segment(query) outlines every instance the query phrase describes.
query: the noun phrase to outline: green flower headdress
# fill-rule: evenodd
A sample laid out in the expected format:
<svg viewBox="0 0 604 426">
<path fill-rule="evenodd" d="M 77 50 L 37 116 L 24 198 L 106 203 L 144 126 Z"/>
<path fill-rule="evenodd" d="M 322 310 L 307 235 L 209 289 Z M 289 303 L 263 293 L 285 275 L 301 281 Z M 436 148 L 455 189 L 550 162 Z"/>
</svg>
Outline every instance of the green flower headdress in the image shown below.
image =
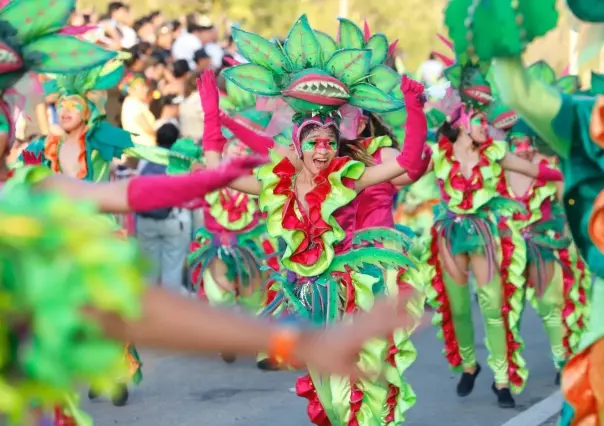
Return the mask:
<svg viewBox="0 0 604 426">
<path fill-rule="evenodd" d="M 72 96 L 78 96 L 87 102 L 91 113 L 89 122 L 99 117 L 104 115 L 104 104 L 106 101 L 106 97 L 92 96 L 94 91 L 105 91 L 117 86 L 123 78 L 125 71 L 125 67 L 122 61 L 125 57 L 121 56 L 120 57 L 109 61 L 105 64 L 92 69 L 73 74 L 62 74 L 48 75 L 49 79 L 43 83 L 44 90 L 47 95 L 58 94 L 60 98 Z"/>
<path fill-rule="evenodd" d="M 547 62 L 540 60 L 530 65 L 527 70 L 531 75 L 547 84 L 556 88 L 566 94 L 572 94 L 579 90 L 580 85 L 578 76 L 566 74 L 559 77 L 557 76 L 555 71 Z"/>
<path fill-rule="evenodd" d="M 188 138 L 180 138 L 171 147 L 168 154 L 168 166 L 166 172 L 168 174 L 174 175 L 187 173 L 191 171 L 191 167 L 194 163 L 201 162 L 202 154 L 202 147 L 192 139 Z"/>
<path fill-rule="evenodd" d="M 393 82 L 395 76 L 385 69 L 381 78 L 378 74 L 372 75 L 370 71 L 383 62 L 388 53 L 388 45 L 384 36 L 376 35 L 366 42 L 361 31 L 353 24 L 342 20 L 339 44 L 328 35 L 314 30 L 310 27 L 306 15 L 302 15 L 293 25 L 283 45 L 273 43 L 257 35 L 238 29 L 233 29 L 233 38 L 240 52 L 250 63 L 236 66 L 223 71 L 225 77 L 240 87 L 257 95 L 282 98 L 296 113 L 298 122 L 306 117 L 317 116 L 322 120 L 326 118 L 339 119 L 335 111 L 347 104 L 369 111 L 383 113 L 394 111 L 403 107 L 403 103 L 387 94 L 382 78 L 387 75 Z"/>
</svg>

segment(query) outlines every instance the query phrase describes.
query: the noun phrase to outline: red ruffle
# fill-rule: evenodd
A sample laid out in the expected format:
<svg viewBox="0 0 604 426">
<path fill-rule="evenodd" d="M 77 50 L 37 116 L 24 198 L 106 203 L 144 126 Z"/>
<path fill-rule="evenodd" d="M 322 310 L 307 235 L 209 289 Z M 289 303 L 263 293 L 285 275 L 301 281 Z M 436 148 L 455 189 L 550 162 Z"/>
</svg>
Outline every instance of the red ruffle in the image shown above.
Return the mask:
<svg viewBox="0 0 604 426">
<path fill-rule="evenodd" d="M 484 179 L 479 168 L 489 165 L 489 160 L 484 152 L 491 146 L 492 140 L 483 143 L 478 147 L 479 160 L 474 166 L 470 177 L 466 178 L 461 171 L 461 164 L 454 158 L 453 145 L 446 137 L 441 137 L 438 146 L 444 153 L 445 157 L 452 165 L 449 175 L 449 182 L 454 189 L 463 193 L 463 198 L 458 207 L 464 210 L 468 210 L 472 208 L 473 204 L 473 196 L 475 192 L 483 187 L 484 183 Z"/>
<path fill-rule="evenodd" d="M 57 426 L 77 426 L 76 420 L 64 413 L 63 409 L 59 406 L 55 406 L 54 411 L 54 425 Z"/>
<path fill-rule="evenodd" d="M 510 301 L 517 289 L 512 282 L 509 281 L 509 268 L 512 262 L 514 247 L 513 241 L 511 236 L 506 236 L 507 224 L 507 220 L 502 220 L 498 223 L 502 252 L 502 261 L 500 267 L 500 274 L 503 290 L 503 297 L 502 316 L 506 332 L 508 371 L 508 378 L 511 384 L 519 387 L 523 385 L 523 379 L 518 373 L 519 366 L 514 362 L 513 355 L 520 347 L 520 343 L 515 340 L 509 325 L 509 313 L 513 310 Z"/>
<path fill-rule="evenodd" d="M 427 263 L 435 268 L 435 273 L 433 278 L 431 284 L 437 295 L 436 300 L 438 303 L 436 310 L 442 317 L 441 325 L 444 344 L 445 356 L 451 366 L 455 368 L 462 365 L 462 360 L 458 344 L 455 333 L 450 305 L 443 280 L 443 272 L 438 253 L 438 234 L 437 227 L 433 226 L 431 230 L 431 242 L 430 249 L 431 253 Z"/>
<path fill-rule="evenodd" d="M 284 204 L 282 216 L 282 226 L 288 230 L 296 230 L 304 233 L 304 238 L 290 257 L 291 261 L 302 265 L 311 266 L 317 262 L 325 250 L 324 243 L 322 239 L 323 234 L 332 230 L 331 226 L 324 220 L 321 214 L 321 207 L 331 190 L 331 185 L 328 179 L 329 175 L 340 170 L 351 159 L 344 157 L 338 157 L 333 159 L 328 168 L 321 171 L 314 179 L 315 187 L 304 196 L 308 206 L 308 211 L 305 215 L 304 209 L 300 209 L 302 218 L 298 218 L 295 208 L 297 200 L 293 180 L 295 168 L 291 162 L 286 158 L 279 162 L 273 169 L 273 173 L 279 177 L 279 181 L 274 191 L 275 195 L 285 195 L 287 198 Z"/>
<path fill-rule="evenodd" d="M 227 213 L 229 222 L 234 222 L 240 219 L 244 213 L 246 213 L 248 209 L 249 196 L 246 194 L 244 194 L 240 201 L 239 198 L 241 193 L 235 191 L 234 193 L 227 189 L 224 189 L 219 191 L 219 201 L 222 207 Z"/>
<path fill-rule="evenodd" d="M 307 413 L 312 424 L 320 426 L 332 426 L 320 402 L 311 378 L 308 374 L 297 379 L 296 386 L 296 394 L 301 397 L 308 399 Z"/>
<path fill-rule="evenodd" d="M 38 165 L 42 164 L 43 156 L 43 152 L 41 152 L 37 155 L 30 151 L 24 150 L 21 154 L 23 160 L 23 164 L 26 165 Z"/>
<path fill-rule="evenodd" d="M 565 333 L 564 331 L 563 343 L 566 353 L 566 357 L 570 357 L 573 353 L 573 352 L 569 339 L 572 332 L 568 327 L 566 319 L 575 312 L 577 308 L 570 296 L 570 292 L 575 284 L 575 279 L 568 249 L 563 249 L 558 251 L 559 258 L 562 264 L 563 288 L 563 295 L 564 305 L 562 311 L 562 316 Z M 583 318 L 579 317 L 582 327 Z"/>
</svg>

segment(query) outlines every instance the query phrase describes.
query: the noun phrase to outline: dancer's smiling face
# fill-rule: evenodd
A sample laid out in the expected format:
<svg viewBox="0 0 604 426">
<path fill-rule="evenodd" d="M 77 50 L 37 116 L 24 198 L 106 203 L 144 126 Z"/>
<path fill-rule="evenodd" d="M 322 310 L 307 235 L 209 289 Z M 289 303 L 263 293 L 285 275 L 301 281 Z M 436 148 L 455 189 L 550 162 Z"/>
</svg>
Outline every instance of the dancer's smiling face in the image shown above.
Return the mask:
<svg viewBox="0 0 604 426">
<path fill-rule="evenodd" d="M 59 123 L 62 129 L 66 132 L 70 132 L 76 129 L 84 123 L 88 116 L 89 109 L 86 100 L 79 96 L 69 96 L 61 99 L 58 103 L 57 108 Z"/>
<path fill-rule="evenodd" d="M 488 122 L 485 114 L 479 113 L 474 115 L 470 118 L 469 125 L 469 134 L 473 141 L 479 143 L 483 143 L 489 140 L 489 133 Z"/>
<path fill-rule="evenodd" d="M 326 127 L 314 126 L 308 132 L 304 134 L 301 140 L 302 160 L 306 168 L 313 174 L 317 174 L 328 167 L 332 160 L 337 156 L 339 144 L 336 130 L 332 126 Z"/>
</svg>

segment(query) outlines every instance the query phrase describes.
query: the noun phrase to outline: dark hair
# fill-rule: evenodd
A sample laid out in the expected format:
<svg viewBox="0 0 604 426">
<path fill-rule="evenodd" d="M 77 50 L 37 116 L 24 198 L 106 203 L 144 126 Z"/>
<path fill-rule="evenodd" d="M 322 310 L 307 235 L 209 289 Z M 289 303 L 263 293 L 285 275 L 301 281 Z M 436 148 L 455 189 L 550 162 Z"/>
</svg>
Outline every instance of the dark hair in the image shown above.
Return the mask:
<svg viewBox="0 0 604 426">
<path fill-rule="evenodd" d="M 187 26 L 187 32 L 192 34 L 196 32 L 202 31 L 202 27 L 199 25 L 195 23 L 193 23 L 188 25 Z"/>
<path fill-rule="evenodd" d="M 129 10 L 129 8 L 125 3 L 121 2 L 112 2 L 108 4 L 107 13 L 110 16 L 117 11 L 124 8 Z"/>
<path fill-rule="evenodd" d="M 366 126 L 360 136 L 362 138 L 369 138 L 385 136 L 389 137 L 391 139 L 393 148 L 397 148 L 400 146 L 400 142 L 392 131 L 390 127 L 382 120 L 380 116 L 367 111 L 363 111 L 363 115 L 367 118 L 368 121 Z"/>
<path fill-rule="evenodd" d="M 174 21 L 170 21 L 171 27 L 172 27 L 172 31 L 174 32 L 180 29 L 182 26 L 181 22 L 177 20 L 172 20 Z"/>
<path fill-rule="evenodd" d="M 173 74 L 175 78 L 180 78 L 187 75 L 191 70 L 190 69 L 188 61 L 184 59 L 181 59 L 174 62 L 172 67 L 173 69 Z"/>
<path fill-rule="evenodd" d="M 157 10 L 156 10 L 149 12 L 148 19 L 151 20 L 152 20 L 162 15 L 161 11 Z"/>
<path fill-rule="evenodd" d="M 366 165 L 373 165 L 373 160 L 359 141 L 351 141 L 339 143 L 340 141 L 340 132 L 332 128 L 335 137 L 339 144 L 337 156 L 349 157 L 357 161 L 363 162 Z M 310 124 L 303 128 L 300 134 L 300 141 L 304 140 L 312 131 L 320 127 L 315 124 Z"/>
<path fill-rule="evenodd" d="M 442 137 L 447 138 L 451 143 L 455 143 L 460 136 L 461 130 L 459 126 L 455 127 L 446 119 L 445 122 L 441 125 L 437 131 L 437 141 Z M 477 142 L 472 139 L 472 147 L 477 150 L 480 146 L 480 143 Z M 481 113 L 477 112 L 473 114 L 472 113 L 472 117 Z"/>
<path fill-rule="evenodd" d="M 157 129 L 156 134 L 156 138 L 158 146 L 164 148 L 168 149 L 178 140 L 180 136 L 180 132 L 178 128 L 174 124 L 170 123 L 166 123 Z"/>
<path fill-rule="evenodd" d="M 143 17 L 134 22 L 133 26 L 133 30 L 138 33 L 139 30 L 146 24 L 151 24 L 151 22 L 150 18 L 146 17 Z"/>
</svg>

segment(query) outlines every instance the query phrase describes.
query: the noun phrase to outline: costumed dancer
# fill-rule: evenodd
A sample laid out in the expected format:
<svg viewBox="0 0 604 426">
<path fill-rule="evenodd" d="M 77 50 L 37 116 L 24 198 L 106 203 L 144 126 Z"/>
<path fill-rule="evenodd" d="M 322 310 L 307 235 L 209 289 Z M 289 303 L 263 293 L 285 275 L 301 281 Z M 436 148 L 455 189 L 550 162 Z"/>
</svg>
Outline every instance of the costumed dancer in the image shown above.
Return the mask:
<svg viewBox="0 0 604 426">
<path fill-rule="evenodd" d="M 362 49 L 363 36 L 355 48 L 340 49 L 332 37 L 313 31 L 303 15 L 293 25 L 283 46 L 274 44 L 259 36 L 237 29 L 232 34 L 239 50 L 250 62 L 223 71 L 226 79 L 255 94 L 276 98 L 283 108 L 289 107 L 294 113 L 291 145 L 289 149 L 273 144 L 271 151 L 273 162 L 259 169 L 256 177 L 239 178 L 231 187 L 240 191 L 260 195 L 259 204 L 267 214 L 267 229 L 272 236 L 283 238 L 287 247 L 281 261 L 287 276 L 279 276 L 280 293 L 267 310 L 271 313 L 287 310 L 312 323 L 319 325 L 329 324 L 355 311 L 369 309 L 376 296 L 373 285 L 380 280 L 362 272 L 363 264 L 377 262 L 388 268 L 410 267 L 411 263 L 404 253 L 370 246 L 352 249 L 352 236 L 355 226 L 357 207 L 355 200 L 357 193 L 370 186 L 389 181 L 406 172 L 413 174 L 420 165 L 426 133 L 426 124 L 423 112 L 423 86 L 404 77 L 401 84 L 408 116 L 403 153 L 379 165 L 369 166 L 350 157 L 341 157 L 343 144 L 339 144 L 341 108 L 345 104 L 370 111 L 383 113 L 403 108 L 402 102 L 389 96 L 373 84 L 367 70 L 383 61 L 383 57 L 373 55 L 372 49 Z M 308 413 L 312 423 L 321 425 L 355 422 L 359 424 L 394 424 L 402 421 L 407 404 L 404 392 L 389 388 L 389 384 L 401 382 L 396 360 L 401 354 L 393 353 L 394 365 L 386 362 L 389 345 L 387 340 L 381 340 L 365 347 L 360 356 L 359 368 L 384 369 L 386 381 L 319 375 L 311 366 L 310 375 L 298 380 L 297 393 L 309 399 Z M 207 165 L 218 164 L 225 142 L 220 132 L 217 89 L 211 73 L 204 73 L 200 90 L 204 113 L 204 152 Z M 260 143 L 253 151 L 266 152 L 268 144 Z M 363 151 L 355 158 L 364 158 L 367 154 Z"/>
<path fill-rule="evenodd" d="M 454 89 L 442 102 L 433 105 L 446 119 L 438 130 L 439 139 L 433 154 L 434 170 L 441 189 L 442 202 L 435 211 L 435 224 L 432 228 L 429 265 L 432 269 L 431 280 L 428 297 L 436 311 L 434 322 L 442 328 L 441 334 L 445 344 L 445 355 L 452 368 L 464 371 L 457 386 L 457 394 L 462 397 L 470 394 L 481 368 L 476 359 L 471 297 L 468 285 L 468 276 L 471 271 L 477 286 L 477 294 L 486 329 L 486 343 L 489 353 L 488 362 L 494 373 L 493 391 L 501 408 L 515 407 L 512 392 L 517 393 L 523 389 L 528 373 L 521 352 L 523 345 L 518 329 L 524 298 L 523 275 L 526 261 L 525 252 L 513 244 L 514 239 L 521 239 L 520 234 L 504 219 L 507 214 L 524 210 L 520 204 L 499 196 L 498 188 L 503 170 L 511 170 L 533 178 L 549 181 L 561 180 L 560 172 L 546 166 L 533 164 L 507 152 L 507 143 L 491 138 L 485 110 L 493 98 L 486 78 L 489 64 L 471 62 L 467 57 L 444 70 Z"/>
<path fill-rule="evenodd" d="M 604 135 L 602 97 L 565 94 L 534 76 L 524 68 L 521 56 L 526 46 L 536 38 L 542 36 L 555 27 L 559 16 L 554 0 L 545 2 L 527 1 L 521 7 L 515 2 L 499 2 L 496 7 L 488 7 L 489 19 L 497 19 L 502 24 L 493 29 L 484 18 L 484 4 L 468 10 L 466 1 L 452 1 L 446 13 L 446 20 L 457 52 L 472 51 L 484 60 L 494 59 L 494 76 L 505 103 L 515 110 L 534 132 L 557 154 L 564 177 L 564 208 L 573 239 L 596 279 L 593 288 L 588 324 L 579 346 L 580 352 L 569 360 L 562 371 L 562 388 L 568 403 L 561 419 L 562 425 L 600 424 L 604 423 L 604 387 L 601 380 L 604 375 L 602 356 L 604 348 L 604 321 L 603 314 L 604 290 L 601 281 L 604 276 L 604 255 L 602 249 L 601 204 L 597 198 L 604 188 Z M 604 22 L 604 12 L 599 2 L 587 0 L 569 0 L 568 5 L 577 18 L 589 22 Z M 596 53 L 604 40 L 599 39 L 594 47 Z M 466 21 L 467 27 L 458 23 Z"/>
<path fill-rule="evenodd" d="M 552 357 L 556 371 L 556 384 L 560 382 L 560 369 L 571 355 L 575 353 L 585 326 L 585 316 L 591 284 L 591 275 L 578 255 L 566 230 L 566 221 L 563 208 L 560 202 L 562 195 L 562 185 L 529 178 L 509 171 L 505 176 L 500 188 L 502 195 L 521 202 L 525 207 L 528 214 L 516 213 L 511 216 L 511 224 L 519 230 L 523 239 L 522 243 L 526 245 L 527 259 L 525 274 L 526 299 L 535 308 L 542 320 L 550 342 Z M 543 142 L 534 142 L 539 137 L 521 120 L 513 127 L 508 135 L 511 152 L 536 164 L 542 164 L 557 167 L 552 159 L 538 152 L 536 146 L 544 146 Z"/>
<path fill-rule="evenodd" d="M 189 258 L 189 265 L 194 276 L 193 282 L 196 290 L 201 290 L 212 306 L 236 306 L 249 313 L 256 314 L 261 308 L 266 297 L 267 281 L 266 272 L 261 271 L 265 254 L 261 244 L 267 228 L 262 220 L 257 198 L 228 188 L 225 188 L 206 195 L 203 207 L 204 225 L 196 231 L 195 238 Z M 225 86 L 226 91 L 220 99 L 220 107 L 225 114 L 232 115 L 231 119 L 260 132 L 269 123 L 270 114 L 255 109 L 257 97 L 227 81 Z M 228 142 L 225 148 L 224 157 L 229 158 L 243 155 L 248 152 L 248 148 L 229 132 L 225 132 Z M 262 359 L 257 362 L 259 367 L 269 369 L 270 360 Z M 224 361 L 231 363 L 236 359 L 230 354 L 222 354 Z"/>
</svg>

